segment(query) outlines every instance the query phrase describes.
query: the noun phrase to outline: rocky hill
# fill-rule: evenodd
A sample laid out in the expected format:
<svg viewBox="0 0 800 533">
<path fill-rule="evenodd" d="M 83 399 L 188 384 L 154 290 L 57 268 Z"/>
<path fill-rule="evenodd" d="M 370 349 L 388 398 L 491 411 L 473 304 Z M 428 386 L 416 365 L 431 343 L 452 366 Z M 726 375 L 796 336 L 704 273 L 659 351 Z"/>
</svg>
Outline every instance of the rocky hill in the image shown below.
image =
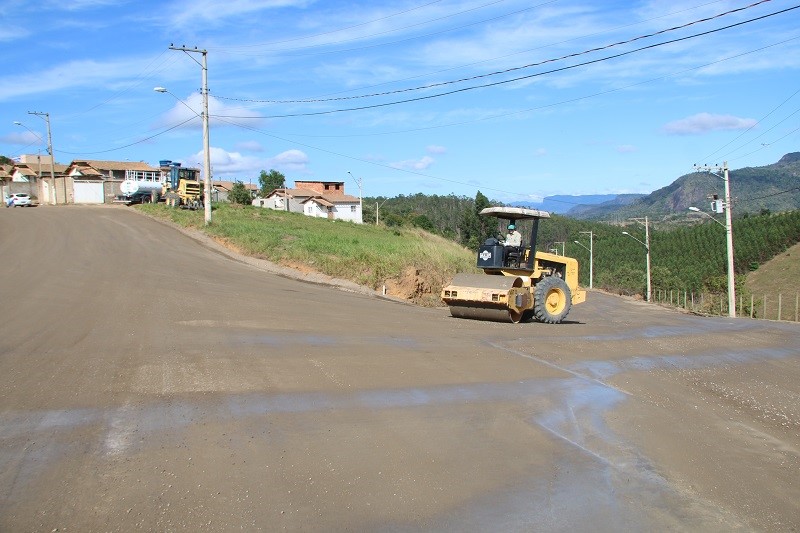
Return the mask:
<svg viewBox="0 0 800 533">
<path fill-rule="evenodd" d="M 800 209 L 800 151 L 784 155 L 777 163 L 761 167 L 748 167 L 729 171 L 734 213 L 739 214 L 747 213 L 754 214 L 764 210 L 779 212 Z M 694 206 L 708 210 L 710 195 L 715 194 L 724 199 L 724 180 L 709 173 L 691 173 L 680 177 L 671 184 L 650 194 L 621 205 L 609 205 L 585 206 L 568 214 L 576 218 L 599 220 L 621 219 L 638 216 L 665 217 L 686 212 L 689 206 Z"/>
</svg>

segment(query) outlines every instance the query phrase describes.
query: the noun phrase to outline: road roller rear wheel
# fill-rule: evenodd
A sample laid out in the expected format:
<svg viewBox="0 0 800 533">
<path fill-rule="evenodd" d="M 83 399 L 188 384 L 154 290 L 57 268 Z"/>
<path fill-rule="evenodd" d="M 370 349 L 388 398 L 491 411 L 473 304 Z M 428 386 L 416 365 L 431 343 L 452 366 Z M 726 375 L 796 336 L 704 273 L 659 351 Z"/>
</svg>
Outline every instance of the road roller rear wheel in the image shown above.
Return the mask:
<svg viewBox="0 0 800 533">
<path fill-rule="evenodd" d="M 543 279 L 534 287 L 534 305 L 533 312 L 534 316 L 538 321 L 546 323 L 555 324 L 562 322 L 569 312 L 571 307 L 571 295 L 568 285 L 560 278 L 552 276 Z"/>
</svg>

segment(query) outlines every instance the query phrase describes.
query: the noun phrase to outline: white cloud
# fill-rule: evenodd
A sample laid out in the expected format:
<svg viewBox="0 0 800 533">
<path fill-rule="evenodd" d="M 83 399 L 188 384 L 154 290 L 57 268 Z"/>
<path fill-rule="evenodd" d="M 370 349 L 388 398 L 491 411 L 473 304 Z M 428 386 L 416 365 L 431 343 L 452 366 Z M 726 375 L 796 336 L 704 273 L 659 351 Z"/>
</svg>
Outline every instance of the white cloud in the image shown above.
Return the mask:
<svg viewBox="0 0 800 533">
<path fill-rule="evenodd" d="M 547 150 L 544 148 L 539 148 L 535 150 L 534 149 L 533 155 L 536 157 L 541 157 L 547 155 Z"/>
<path fill-rule="evenodd" d="M 59 64 L 49 69 L 36 72 L 20 72 L 18 77 L 26 79 L 36 79 L 38 83 L 7 83 L 0 85 L 0 101 L 5 100 L 18 96 L 28 96 L 43 93 L 59 93 L 66 89 L 77 87 L 94 87 L 107 86 L 110 80 L 120 81 L 128 78 L 140 65 L 138 61 L 121 57 L 118 61 L 100 62 L 91 60 L 75 61 Z"/>
<path fill-rule="evenodd" d="M 631 145 L 620 145 L 616 147 L 616 151 L 619 153 L 632 153 L 638 151 L 638 147 Z"/>
<path fill-rule="evenodd" d="M 229 152 L 223 149 L 212 146 L 210 149 L 212 173 L 215 177 L 225 176 L 230 177 L 234 177 L 256 173 L 261 169 L 256 170 L 259 166 L 259 162 L 258 158 L 244 156 L 238 152 Z M 192 155 L 186 163 L 190 166 L 197 166 L 202 167 L 204 159 L 204 153 L 201 151 Z"/>
<path fill-rule="evenodd" d="M 668 134 L 677 135 L 689 135 L 702 134 L 714 131 L 726 130 L 744 130 L 752 127 L 758 122 L 754 119 L 741 118 L 730 115 L 717 115 L 704 112 L 682 119 L 668 123 L 661 129 Z"/>
<path fill-rule="evenodd" d="M 443 154 L 447 152 L 447 151 L 446 147 L 437 145 L 429 145 L 426 149 L 427 153 L 432 154 Z"/>
<path fill-rule="evenodd" d="M 303 7 L 309 3 L 307 0 L 229 0 L 222 2 L 215 0 L 186 0 L 173 3 L 169 9 L 162 12 L 162 16 L 170 25 L 181 26 L 196 26 L 200 21 L 204 25 L 225 23 L 227 19 L 235 17 L 251 17 L 255 13 L 270 9 L 289 7 Z"/>
<path fill-rule="evenodd" d="M 229 152 L 222 148 L 212 146 L 210 150 L 212 171 L 215 178 L 236 179 L 253 178 L 257 177 L 261 170 L 275 169 L 284 172 L 307 173 L 308 156 L 300 150 L 292 149 L 268 158 L 261 158 L 243 155 L 239 152 Z M 185 163 L 188 166 L 203 168 L 204 156 L 202 150 L 190 156 Z"/>
<path fill-rule="evenodd" d="M 424 170 L 430 167 L 435 161 L 431 156 L 425 156 L 419 159 L 406 160 L 392 163 L 389 165 L 394 168 L 408 170 Z"/>
<path fill-rule="evenodd" d="M 307 155 L 300 150 L 292 149 L 283 152 L 267 160 L 268 161 L 267 166 L 282 171 L 307 172 L 307 166 L 309 159 Z"/>
<path fill-rule="evenodd" d="M 16 145 L 23 145 L 44 144 L 44 138 L 39 134 L 28 131 L 16 132 L 0 137 L 0 142 Z"/>
<path fill-rule="evenodd" d="M 30 32 L 20 27 L 15 27 L 5 24 L 0 25 L 0 42 L 7 42 L 21 40 L 30 36 Z"/>
<path fill-rule="evenodd" d="M 264 148 L 259 142 L 255 141 L 242 141 L 237 144 L 237 147 L 242 150 L 253 152 L 263 152 Z"/>
</svg>

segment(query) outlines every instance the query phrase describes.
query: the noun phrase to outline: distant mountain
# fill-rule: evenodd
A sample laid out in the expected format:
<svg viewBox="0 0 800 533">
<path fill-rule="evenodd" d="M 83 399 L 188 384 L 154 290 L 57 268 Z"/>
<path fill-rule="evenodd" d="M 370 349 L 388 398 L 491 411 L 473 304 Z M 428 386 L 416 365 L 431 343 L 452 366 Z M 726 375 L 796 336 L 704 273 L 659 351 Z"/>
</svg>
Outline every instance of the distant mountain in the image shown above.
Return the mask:
<svg viewBox="0 0 800 533">
<path fill-rule="evenodd" d="M 595 205 L 590 205 L 586 204 L 575 206 L 567 212 L 567 215 L 575 218 L 583 218 L 582 214 L 588 211 L 597 213 L 604 212 L 612 212 L 623 206 L 626 206 L 645 196 L 644 194 L 621 194 L 615 196 L 611 199 Z"/>
<path fill-rule="evenodd" d="M 557 214 L 565 214 L 576 208 L 603 204 L 607 202 L 612 202 L 620 196 L 615 194 L 599 194 L 597 195 L 556 195 L 545 197 L 542 202 L 515 202 L 513 206 L 537 209 Z M 636 196 L 644 196 L 642 195 L 633 195 Z"/>
<path fill-rule="evenodd" d="M 666 187 L 622 205 L 602 204 L 586 206 L 571 211 L 567 214 L 575 218 L 600 220 L 619 219 L 642 216 L 663 217 L 686 212 L 691 205 L 709 211 L 709 196 L 716 194 L 724 200 L 724 182 L 721 178 L 706 172 L 685 174 Z M 735 216 L 745 213 L 756 214 L 763 210 L 780 212 L 800 209 L 800 152 L 786 154 L 776 163 L 761 167 L 749 167 L 729 171 L 733 209 Z"/>
</svg>

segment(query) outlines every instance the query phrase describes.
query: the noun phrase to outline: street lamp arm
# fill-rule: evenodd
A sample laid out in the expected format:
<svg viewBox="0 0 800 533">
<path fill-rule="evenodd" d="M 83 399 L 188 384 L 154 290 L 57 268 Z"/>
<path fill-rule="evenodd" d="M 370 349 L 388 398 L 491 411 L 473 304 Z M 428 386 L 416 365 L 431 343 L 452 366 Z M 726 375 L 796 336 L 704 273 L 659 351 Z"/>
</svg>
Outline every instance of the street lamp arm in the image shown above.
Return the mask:
<svg viewBox="0 0 800 533">
<path fill-rule="evenodd" d="M 625 231 L 623 231 L 622 234 L 627 236 L 638 242 L 642 245 L 649 251 L 649 247 L 647 244 Z"/>
<path fill-rule="evenodd" d="M 193 114 L 199 118 L 202 118 L 202 115 L 198 113 L 193 109 L 185 102 L 179 98 L 173 93 L 167 89 L 159 86 L 152 89 L 156 92 L 169 94 L 179 102 L 185 107 L 190 110 Z"/>
<path fill-rule="evenodd" d="M 626 231 L 623 231 L 622 234 L 626 235 L 631 238 L 638 242 L 644 246 L 646 251 L 646 267 L 647 297 L 647 301 L 650 302 L 652 297 L 651 276 L 651 261 L 650 257 L 649 234 L 647 223 L 645 223 L 646 233 L 646 237 L 647 243 L 643 242 Z"/>
<path fill-rule="evenodd" d="M 708 213 L 705 212 L 696 207 L 689 207 L 688 209 L 693 212 L 696 212 L 709 218 L 715 222 L 723 227 L 726 227 L 726 225 L 720 222 L 714 217 Z"/>
<path fill-rule="evenodd" d="M 25 124 L 18 121 L 14 121 L 13 124 L 16 125 L 21 126 L 27 130 L 35 136 L 40 142 L 44 143 L 44 140 L 39 134 L 32 130 L 26 125 Z"/>
</svg>

